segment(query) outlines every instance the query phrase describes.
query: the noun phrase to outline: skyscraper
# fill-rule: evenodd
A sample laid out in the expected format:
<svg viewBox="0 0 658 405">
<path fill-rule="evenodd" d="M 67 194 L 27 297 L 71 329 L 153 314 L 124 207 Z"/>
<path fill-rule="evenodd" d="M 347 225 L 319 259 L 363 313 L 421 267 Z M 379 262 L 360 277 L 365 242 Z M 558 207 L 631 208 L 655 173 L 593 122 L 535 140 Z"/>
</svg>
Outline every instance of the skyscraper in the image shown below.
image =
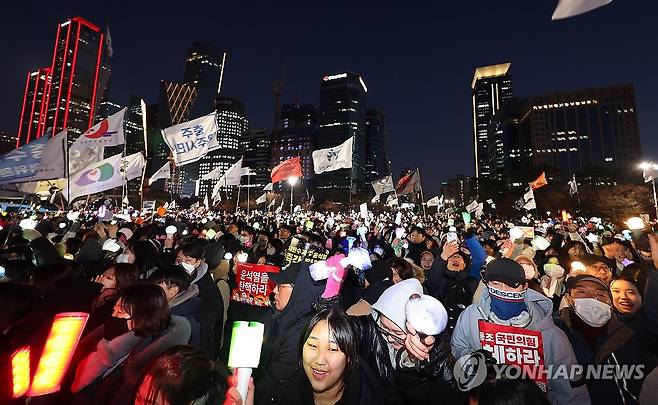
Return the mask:
<svg viewBox="0 0 658 405">
<path fill-rule="evenodd" d="M 510 63 L 480 67 L 476 68 L 471 84 L 472 90 L 473 135 L 474 149 L 475 177 L 478 178 L 482 177 L 486 178 L 490 175 L 489 148 L 488 130 L 491 120 L 506 101 L 510 99 L 513 95 L 512 80 L 509 74 Z"/>
<path fill-rule="evenodd" d="M 16 148 L 17 138 L 2 130 L 0 130 L 0 155 L 8 152 L 15 148 Z"/>
<path fill-rule="evenodd" d="M 366 151 L 365 138 L 365 115 L 367 88 L 361 76 L 350 72 L 331 75 L 326 75 L 321 79 L 320 96 L 318 149 L 333 147 L 342 143 L 354 135 L 353 152 L 353 167 L 349 169 L 343 169 L 316 175 L 317 187 L 326 189 L 331 188 L 353 189 L 364 186 L 366 180 L 365 169 L 365 155 Z"/>
<path fill-rule="evenodd" d="M 512 184 L 520 182 L 520 177 L 525 176 L 522 172 L 522 166 L 523 156 L 527 155 L 528 151 L 522 150 L 519 135 L 518 115 L 520 108 L 525 101 L 515 98 L 511 98 L 496 112 L 490 121 L 488 129 L 488 139 L 489 175 L 489 179 L 498 186 L 501 182 L 508 186 Z"/>
<path fill-rule="evenodd" d="M 520 111 L 520 140 L 524 148 L 530 151 L 526 158 L 527 166 L 534 168 L 546 168 L 563 181 L 570 179 L 571 175 L 586 172 L 595 173 L 605 169 L 611 169 L 617 176 L 634 168 L 641 155 L 641 146 L 633 85 L 623 85 L 556 92 L 530 97 Z"/>
<path fill-rule="evenodd" d="M 45 67 L 29 73 L 27 75 L 23 101 L 21 111 L 16 147 L 24 145 L 32 140 L 40 137 L 45 131 L 46 116 L 49 90 L 51 85 L 51 67 Z"/>
<path fill-rule="evenodd" d="M 270 182 L 271 168 L 271 135 L 268 129 L 259 128 L 247 130 L 242 136 L 240 142 L 240 148 L 243 159 L 243 167 L 249 167 L 251 172 L 256 174 L 248 179 L 244 176 L 242 180 L 243 185 L 248 182 L 252 185 L 264 186 Z"/>
<path fill-rule="evenodd" d="M 313 164 L 311 155 L 317 144 L 318 126 L 317 108 L 313 105 L 284 104 L 281 109 L 281 128 L 277 131 L 273 131 L 271 154 L 272 156 L 271 167 L 275 167 L 282 162 L 288 159 L 299 156 L 302 168 L 305 184 L 308 189 L 312 189 L 314 185 L 314 175 Z"/>
<path fill-rule="evenodd" d="M 386 151 L 386 140 L 387 136 L 386 123 L 386 116 L 383 111 L 372 109 L 367 109 L 366 114 L 366 181 L 371 182 L 390 173 L 388 157 Z"/>
<path fill-rule="evenodd" d="M 93 123 L 97 105 L 104 90 L 99 84 L 104 41 L 104 36 L 99 27 L 80 17 L 74 17 L 58 25 L 51 69 L 52 78 L 47 105 L 47 114 L 45 128 L 52 128 L 54 134 L 65 128 L 69 129 L 70 141 L 75 140 L 76 136 L 87 130 Z"/>
<path fill-rule="evenodd" d="M 229 169 L 231 165 L 240 159 L 240 140 L 249 127 L 245 106 L 241 100 L 229 97 L 218 96 L 216 99 L 216 108 L 218 120 L 218 131 L 217 136 L 219 148 L 209 152 L 201 159 L 198 167 L 198 171 L 195 175 L 199 179 L 217 167 L 221 167 L 222 174 Z M 211 192 L 217 180 L 209 180 L 200 182 L 200 195 Z M 226 187 L 221 189 L 226 192 L 231 192 L 233 187 Z"/>
<path fill-rule="evenodd" d="M 184 69 L 184 82 L 193 84 L 198 88 L 208 89 L 219 94 L 223 72 L 226 53 L 218 49 L 209 42 L 197 41 L 192 44 L 188 51 Z"/>
</svg>

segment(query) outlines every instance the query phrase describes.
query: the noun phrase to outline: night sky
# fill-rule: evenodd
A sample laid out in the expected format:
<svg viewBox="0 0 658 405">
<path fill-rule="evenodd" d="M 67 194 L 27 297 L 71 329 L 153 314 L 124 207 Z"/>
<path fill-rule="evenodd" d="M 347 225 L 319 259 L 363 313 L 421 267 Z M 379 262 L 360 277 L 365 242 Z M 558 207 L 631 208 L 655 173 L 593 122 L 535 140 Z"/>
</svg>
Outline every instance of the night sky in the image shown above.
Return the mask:
<svg viewBox="0 0 658 405">
<path fill-rule="evenodd" d="M 140 2 L 90 2 L 78 5 L 52 1 L 29 9 L 4 4 L 0 38 L 3 60 L 0 64 L 0 129 L 16 134 L 27 71 L 43 66 L 50 66 L 57 24 L 77 14 L 103 27 L 109 22 L 115 55 L 111 62 L 113 81 L 152 103 L 157 102 L 160 79 L 182 81 L 184 59 L 189 45 L 196 40 L 206 40 L 228 50 L 222 93 L 245 101 L 251 127 L 271 127 L 273 112 L 272 82 L 278 77 L 285 57 L 290 60 L 282 101 L 318 104 L 320 79 L 324 74 L 351 71 L 362 74 L 368 88 L 368 106 L 387 111 L 389 133 L 388 148 L 396 179 L 402 166 L 420 166 L 427 199 L 439 190 L 440 182 L 458 174 L 473 175 L 470 83 L 475 67 L 511 61 L 514 91 L 516 96 L 528 96 L 549 91 L 628 83 L 635 84 L 644 157 L 658 159 L 658 1 L 620 0 L 585 15 L 552 23 L 550 17 L 557 0 L 479 1 L 401 2 L 313 2 L 291 1 L 250 2 L 159 2 L 143 6 Z"/>
</svg>

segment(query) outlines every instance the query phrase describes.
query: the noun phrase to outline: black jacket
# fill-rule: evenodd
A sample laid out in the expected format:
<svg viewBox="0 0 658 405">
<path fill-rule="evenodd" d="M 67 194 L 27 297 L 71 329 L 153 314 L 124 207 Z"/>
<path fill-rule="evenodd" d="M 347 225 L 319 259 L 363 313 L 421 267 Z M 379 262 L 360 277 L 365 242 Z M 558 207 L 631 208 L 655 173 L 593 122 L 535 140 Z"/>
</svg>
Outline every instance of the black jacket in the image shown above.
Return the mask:
<svg viewBox="0 0 658 405">
<path fill-rule="evenodd" d="M 439 300 L 445 307 L 448 313 L 448 324 L 446 330 L 451 333 L 455 326 L 462 311 L 472 303 L 473 296 L 478 286 L 479 281 L 469 275 L 468 268 L 458 272 L 447 270 L 447 262 L 439 256 L 434 261 L 431 268 L 425 273 L 425 285 L 430 295 Z"/>
<path fill-rule="evenodd" d="M 205 352 L 210 353 L 212 359 L 218 358 L 220 349 L 219 344 L 214 343 L 220 341 L 219 337 L 223 334 L 224 321 L 223 317 L 224 309 L 223 299 L 219 290 L 206 266 L 204 262 L 196 271 L 193 284 L 196 284 L 199 289 L 198 297 L 202 304 L 204 312 L 203 319 L 211 325 L 212 335 L 206 340 L 207 346 L 200 348 Z"/>
<path fill-rule="evenodd" d="M 272 403 L 274 394 L 291 378 L 300 365 L 300 341 L 313 312 L 313 302 L 322 294 L 325 282 L 313 282 L 309 272 L 307 263 L 300 263 L 301 268 L 298 275 L 289 301 L 284 310 L 274 314 L 271 321 L 266 328 L 259 370 L 254 375 L 256 388 L 255 403 L 260 404 Z"/>
</svg>

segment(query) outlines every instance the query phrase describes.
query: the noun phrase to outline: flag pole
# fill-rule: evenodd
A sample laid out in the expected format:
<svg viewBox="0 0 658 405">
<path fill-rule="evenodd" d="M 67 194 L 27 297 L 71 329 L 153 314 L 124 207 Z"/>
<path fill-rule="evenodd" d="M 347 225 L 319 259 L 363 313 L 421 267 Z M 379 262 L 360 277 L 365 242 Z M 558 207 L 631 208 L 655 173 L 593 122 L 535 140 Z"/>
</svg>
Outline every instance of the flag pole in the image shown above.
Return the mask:
<svg viewBox="0 0 658 405">
<path fill-rule="evenodd" d="M 247 176 L 248 180 L 247 189 L 247 216 L 249 216 L 250 210 L 250 177 L 251 173 L 250 168 Z"/>
<path fill-rule="evenodd" d="M 423 191 L 422 186 L 422 182 L 419 170 L 419 168 L 417 168 L 417 172 L 419 180 L 420 191 L 421 195 L 421 204 L 423 211 L 423 217 L 426 218 L 425 203 Z"/>
<path fill-rule="evenodd" d="M 241 189 L 241 185 L 238 185 L 238 191 L 236 203 L 236 208 L 235 213 L 237 214 L 239 206 L 240 194 Z"/>
<path fill-rule="evenodd" d="M 146 159 L 145 158 L 144 168 L 143 166 L 142 176 L 140 184 L 140 207 L 144 206 L 143 205 L 144 197 L 144 182 L 146 169 L 147 165 L 146 163 Z"/>
</svg>

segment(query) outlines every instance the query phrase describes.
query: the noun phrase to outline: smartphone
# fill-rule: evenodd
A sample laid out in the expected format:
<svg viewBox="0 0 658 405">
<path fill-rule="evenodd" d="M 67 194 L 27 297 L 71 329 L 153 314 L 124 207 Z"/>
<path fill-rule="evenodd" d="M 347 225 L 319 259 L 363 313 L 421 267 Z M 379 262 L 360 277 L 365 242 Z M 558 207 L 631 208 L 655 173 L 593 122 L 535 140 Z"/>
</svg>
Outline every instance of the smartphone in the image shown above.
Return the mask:
<svg viewBox="0 0 658 405">
<path fill-rule="evenodd" d="M 205 235 L 207 239 L 214 239 L 217 233 L 212 229 L 208 229 Z"/>
<path fill-rule="evenodd" d="M 446 235 L 446 242 L 448 243 L 454 241 L 458 241 L 458 236 L 456 232 L 448 232 Z"/>
</svg>

